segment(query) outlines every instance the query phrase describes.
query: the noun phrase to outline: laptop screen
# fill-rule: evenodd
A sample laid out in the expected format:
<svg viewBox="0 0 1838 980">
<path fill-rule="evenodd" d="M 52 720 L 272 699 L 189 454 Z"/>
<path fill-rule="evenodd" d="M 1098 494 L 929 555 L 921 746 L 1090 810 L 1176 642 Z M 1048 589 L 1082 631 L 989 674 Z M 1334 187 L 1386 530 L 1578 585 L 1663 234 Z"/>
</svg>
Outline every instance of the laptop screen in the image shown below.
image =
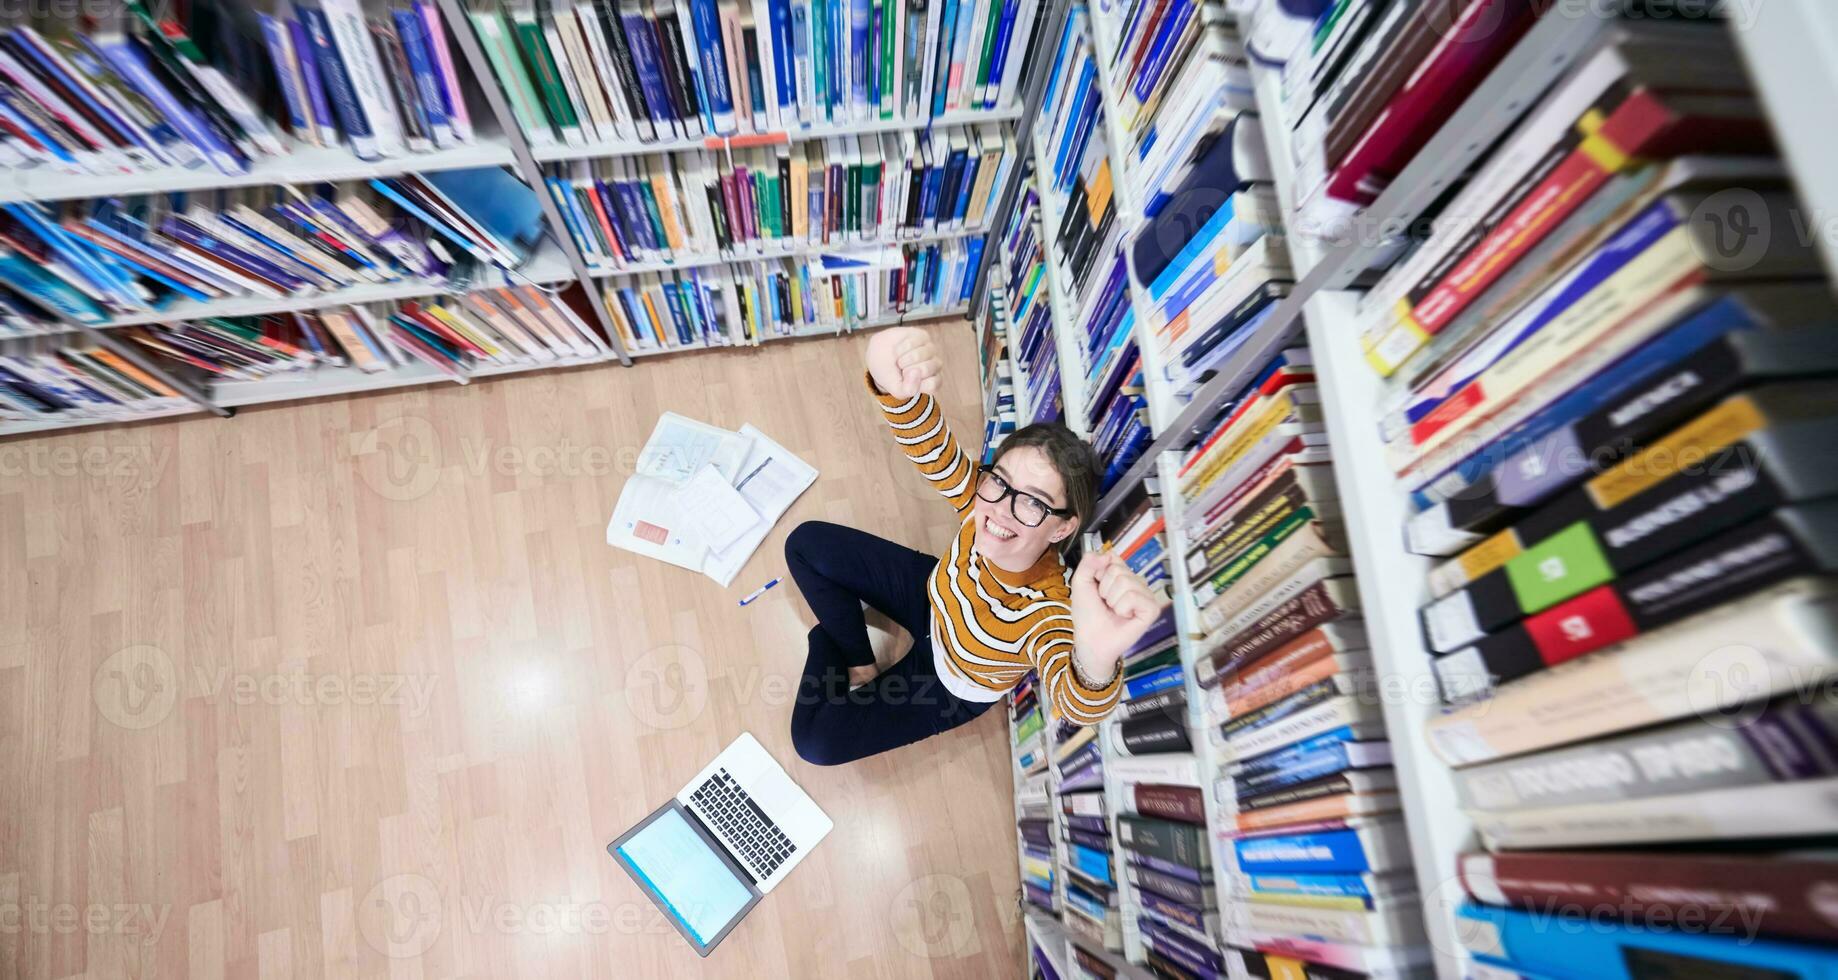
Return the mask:
<svg viewBox="0 0 1838 980">
<path fill-rule="evenodd" d="M 714 940 L 731 921 L 746 908 L 752 897 L 748 887 L 712 849 L 712 845 L 695 831 L 682 811 L 671 806 L 618 845 L 618 853 L 679 923 L 704 947 Z"/>
</svg>

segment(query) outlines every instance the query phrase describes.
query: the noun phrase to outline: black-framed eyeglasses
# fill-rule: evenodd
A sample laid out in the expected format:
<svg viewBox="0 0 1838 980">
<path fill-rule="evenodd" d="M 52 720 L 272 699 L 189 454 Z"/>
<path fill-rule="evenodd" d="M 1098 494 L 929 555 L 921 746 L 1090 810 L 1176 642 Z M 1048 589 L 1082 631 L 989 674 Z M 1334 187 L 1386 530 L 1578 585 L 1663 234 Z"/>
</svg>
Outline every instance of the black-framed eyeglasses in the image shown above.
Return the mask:
<svg viewBox="0 0 1838 980">
<path fill-rule="evenodd" d="M 1071 517 L 1074 512 L 1068 508 L 1057 508 L 1033 494 L 1014 488 L 989 465 L 978 466 L 979 477 L 975 493 L 981 500 L 997 504 L 1007 498 L 1010 502 L 1011 515 L 1019 522 L 1029 528 L 1040 526 L 1048 516 Z"/>
</svg>

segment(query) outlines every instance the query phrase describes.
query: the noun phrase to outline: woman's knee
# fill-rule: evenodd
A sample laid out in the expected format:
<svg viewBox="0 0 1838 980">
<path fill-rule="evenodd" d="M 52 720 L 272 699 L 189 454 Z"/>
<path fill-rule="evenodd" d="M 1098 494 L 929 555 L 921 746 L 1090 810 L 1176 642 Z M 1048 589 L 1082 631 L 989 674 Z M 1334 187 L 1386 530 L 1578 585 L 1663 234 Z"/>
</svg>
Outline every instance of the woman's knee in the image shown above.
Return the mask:
<svg viewBox="0 0 1838 980">
<path fill-rule="evenodd" d="M 809 558 L 820 554 L 827 550 L 826 543 L 837 525 L 821 521 L 803 521 L 787 535 L 785 546 L 785 554 L 788 564 L 810 564 Z"/>
<path fill-rule="evenodd" d="M 819 766 L 833 766 L 853 761 L 846 747 L 820 730 L 820 726 L 814 724 L 814 718 L 806 714 L 794 714 L 791 725 L 791 738 L 796 753 L 808 764 Z"/>
</svg>

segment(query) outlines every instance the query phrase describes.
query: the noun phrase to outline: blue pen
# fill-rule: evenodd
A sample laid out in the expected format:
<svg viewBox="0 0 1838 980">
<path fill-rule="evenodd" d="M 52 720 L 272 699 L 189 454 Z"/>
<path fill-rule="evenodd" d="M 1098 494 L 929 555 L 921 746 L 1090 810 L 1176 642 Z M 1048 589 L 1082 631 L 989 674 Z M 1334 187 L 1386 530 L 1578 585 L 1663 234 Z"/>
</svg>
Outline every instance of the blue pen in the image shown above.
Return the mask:
<svg viewBox="0 0 1838 980">
<path fill-rule="evenodd" d="M 748 605 L 756 600 L 769 590 L 779 584 L 781 579 L 775 578 L 739 601 L 739 605 L 743 607 Z"/>
</svg>

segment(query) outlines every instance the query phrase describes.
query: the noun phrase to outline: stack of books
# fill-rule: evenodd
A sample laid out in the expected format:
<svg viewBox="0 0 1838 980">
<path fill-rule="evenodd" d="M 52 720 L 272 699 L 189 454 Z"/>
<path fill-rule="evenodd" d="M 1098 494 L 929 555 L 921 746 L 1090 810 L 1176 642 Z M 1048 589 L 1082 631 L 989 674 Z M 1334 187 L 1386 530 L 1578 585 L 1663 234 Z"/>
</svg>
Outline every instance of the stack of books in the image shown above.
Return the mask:
<svg viewBox="0 0 1838 980">
<path fill-rule="evenodd" d="M 1029 407 L 1027 418 L 1020 419 L 1021 425 L 1061 420 L 1064 413 L 1060 387 L 1051 284 L 1046 280 L 1045 258 L 1039 233 L 1040 198 L 1031 178 L 1023 187 L 1019 207 L 1011 217 L 1002 244 L 1002 264 L 991 273 L 1002 278 L 1004 296 L 1013 297 L 1010 317 L 1011 349 L 1014 361 L 1024 380 L 1025 405 Z"/>
<path fill-rule="evenodd" d="M 1012 138 L 993 126 L 937 132 L 917 143 L 912 134 L 840 138 L 715 154 L 703 151 L 552 165 L 546 181 L 570 232 L 591 266 L 608 271 L 649 264 L 690 264 L 842 244 L 884 243 L 980 230 L 1013 162 Z"/>
<path fill-rule="evenodd" d="M 1828 974 L 1834 935 L 1820 897 L 1833 882 L 1825 856 L 1802 849 L 1837 828 L 1830 699 L 1820 694 L 1838 674 L 1838 477 L 1828 449 L 1838 432 L 1838 312 L 1812 240 L 1764 230 L 1805 226 L 1806 217 L 1773 150 L 1773 135 L 1725 23 L 1595 17 L 1570 66 L 1444 197 L 1357 306 L 1362 353 L 1382 380 L 1373 431 L 1384 463 L 1415 504 L 1404 533 L 1407 549 L 1430 560 L 1420 612 L 1422 644 L 1448 710 L 1429 722 L 1429 746 L 1453 768 L 1457 802 L 1478 833 L 1457 864 L 1468 899 L 1454 932 L 1481 965 L 1522 974 L 1627 976 L 1662 960 L 1716 973 Z M 1551 12 L 1536 4 L 1469 2 L 1438 11 L 1397 1 L 1365 3 L 1364 23 L 1324 24 L 1305 45 L 1314 80 L 1285 86 L 1301 209 L 1353 208 L 1376 198 L 1475 87 Z"/>
<path fill-rule="evenodd" d="M 1181 571 L 1202 631 L 1194 671 L 1217 768 L 1213 790 L 1226 849 L 1224 918 L 1232 940 L 1223 958 L 1257 972 L 1269 957 L 1287 957 L 1324 967 L 1388 975 L 1422 969 L 1429 953 L 1383 721 L 1382 691 L 1373 672 L 1321 414 L 1311 351 L 1295 347 L 1282 353 L 1216 415 L 1209 431 L 1175 468 L 1180 496 Z"/>
<path fill-rule="evenodd" d="M 1120 558 L 1153 589 L 1166 593 L 1170 587 L 1171 578 L 1166 543 L 1166 523 L 1157 494 L 1144 493 L 1141 500 L 1124 512 L 1122 517 L 1112 519 L 1117 531 L 1113 534 L 1102 528 L 1104 549 Z"/>
<path fill-rule="evenodd" d="M 893 121 L 919 126 L 948 112 L 990 110 L 1015 104 L 1023 62 L 1042 4 L 1020 0 L 945 0 L 900 4 L 883 0 L 824 3 L 807 0 L 580 0 L 576 3 L 511 0 L 503 6 L 483 2 L 469 12 L 496 75 L 509 94 L 512 111 L 532 144 L 577 146 L 615 142 L 665 142 Z"/>
<path fill-rule="evenodd" d="M 1121 949 L 1120 918 L 1111 829 L 1105 789 L 1106 765 L 1099 726 L 1078 726 L 1062 720 L 1053 725 L 1053 757 L 1060 810 L 1060 837 L 1065 850 L 1064 924 L 1070 932 L 1112 950 Z"/>
<path fill-rule="evenodd" d="M 1051 235 L 1051 281 L 1063 296 L 1065 322 L 1058 325 L 1064 385 L 1078 394 L 1067 402 L 1077 410 L 1073 428 L 1087 434 L 1107 468 L 1099 483 L 1107 490 L 1151 440 L 1125 245 L 1127 224 L 1116 190 L 1107 126 L 1088 14 L 1081 6 L 1070 13 L 1050 66 L 1042 116 L 1036 128 L 1036 159 L 1043 202 L 1042 233 Z"/>
<path fill-rule="evenodd" d="M 289 153 L 294 145 L 343 147 L 363 161 L 471 144 L 474 130 L 445 26 L 434 0 L 400 4 L 386 15 L 366 13 L 355 0 L 301 1 L 282 13 L 252 12 L 245 7 L 214 3 L 188 4 L 182 21 L 137 0 L 128 0 L 88 24 L 49 19 L 8 29 L 0 43 L 0 165 L 102 176 L 158 170 L 208 168 L 228 176 L 246 175 L 257 162 Z M 284 115 L 284 123 L 264 112 L 271 105 Z"/>
<path fill-rule="evenodd" d="M 1006 300 L 1000 285 L 990 287 L 989 296 L 977 322 L 979 373 L 982 383 L 986 423 L 983 444 L 982 462 L 991 464 L 1004 438 L 1018 427 L 1018 409 L 1015 399 L 1014 366 L 1010 352 Z"/>
<path fill-rule="evenodd" d="M 475 266 L 517 267 L 526 260 L 541 230 L 540 205 L 532 190 L 501 169 L 485 168 L 372 180 L 366 184 L 328 185 L 313 191 L 250 189 L 225 196 L 235 202 L 216 208 L 170 199 L 105 199 L 56 208 L 33 202 L 0 204 L 0 285 L 82 324 L 103 324 L 120 317 L 172 312 L 179 303 L 202 304 L 230 297 L 285 299 L 368 285 L 418 280 L 434 284 L 467 277 Z"/>
<path fill-rule="evenodd" d="M 74 344 L 47 337 L 10 344 L 0 354 L 0 422 L 33 424 L 56 424 L 74 420 L 123 421 L 192 409 L 196 406 L 172 387 L 112 351 L 87 343 Z"/>
<path fill-rule="evenodd" d="M 877 250 L 827 253 L 807 259 L 781 259 L 610 279 L 603 294 L 617 332 L 628 349 L 642 351 L 697 348 L 739 342 L 756 343 L 775 338 L 829 334 L 890 322 L 893 318 L 952 313 L 968 300 L 983 242 L 979 236 L 923 245 L 886 246 Z"/>
<path fill-rule="evenodd" d="M 326 367 L 353 368 L 365 373 L 385 372 L 420 364 L 463 383 L 480 367 L 511 368 L 589 359 L 611 354 L 608 345 L 564 302 L 531 287 L 506 287 L 383 305 L 359 305 L 254 317 L 198 319 L 132 329 L 124 335 L 174 365 L 176 375 L 196 374 L 210 382 L 249 382 Z"/>
<path fill-rule="evenodd" d="M 1017 817 L 1024 900 L 1051 915 L 1058 913 L 1058 883 L 1054 812 L 1049 781 L 1046 725 L 1048 712 L 1039 699 L 1036 675 L 1029 673 L 1007 698 L 1017 789 Z"/>
</svg>

